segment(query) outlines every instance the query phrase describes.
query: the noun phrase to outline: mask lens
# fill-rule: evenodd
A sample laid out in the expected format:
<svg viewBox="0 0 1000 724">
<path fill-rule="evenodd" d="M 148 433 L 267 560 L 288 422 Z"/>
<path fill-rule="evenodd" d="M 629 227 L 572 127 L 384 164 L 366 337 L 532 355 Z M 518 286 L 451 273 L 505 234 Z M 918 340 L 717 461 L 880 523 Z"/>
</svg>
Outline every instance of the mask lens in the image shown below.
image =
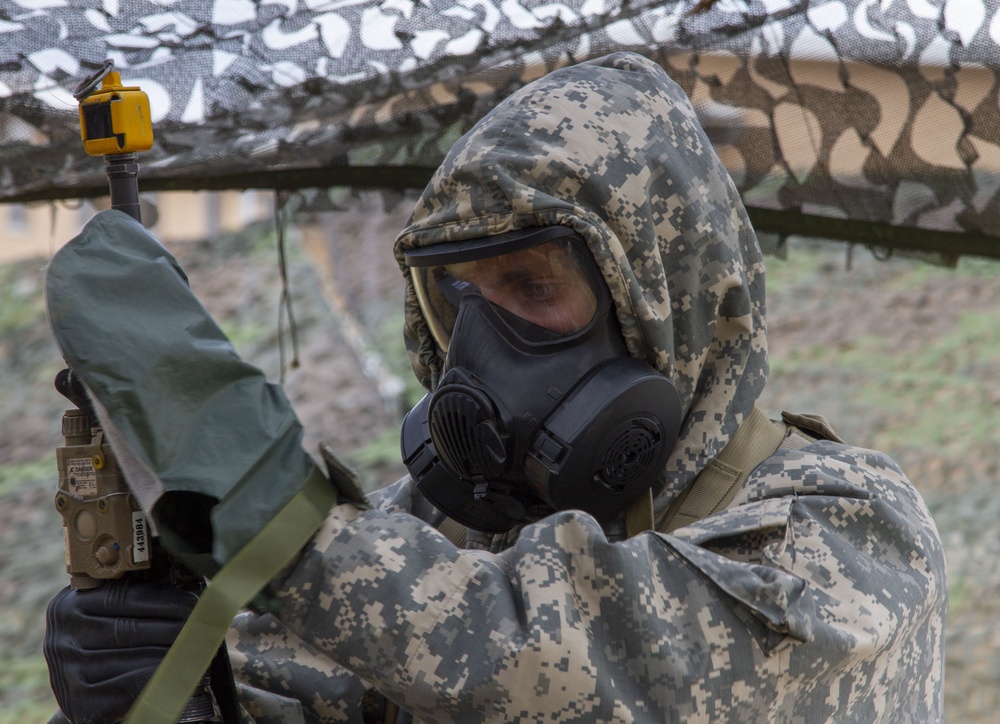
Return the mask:
<svg viewBox="0 0 1000 724">
<path fill-rule="evenodd" d="M 471 249 L 467 246 L 451 256 L 438 253 L 438 264 L 412 267 L 418 298 L 438 345 L 446 351 L 462 298 L 469 294 L 479 294 L 502 311 L 501 317 L 521 336 L 531 342 L 542 342 L 569 336 L 587 327 L 594 318 L 598 305 L 598 272 L 589 254 L 582 246 L 582 239 L 571 232 L 524 248 L 510 248 L 492 256 L 469 259 Z"/>
</svg>

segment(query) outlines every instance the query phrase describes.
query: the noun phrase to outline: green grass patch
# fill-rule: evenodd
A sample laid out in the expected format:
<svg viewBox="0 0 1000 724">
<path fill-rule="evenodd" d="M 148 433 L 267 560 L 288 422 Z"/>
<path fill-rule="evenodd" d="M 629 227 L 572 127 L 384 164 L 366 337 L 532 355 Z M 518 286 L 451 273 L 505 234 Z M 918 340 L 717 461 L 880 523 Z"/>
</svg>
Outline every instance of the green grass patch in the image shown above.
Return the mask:
<svg viewBox="0 0 1000 724">
<path fill-rule="evenodd" d="M 262 343 L 273 339 L 277 328 L 277 319 L 269 322 L 249 319 L 234 319 L 230 318 L 217 320 L 220 328 L 242 357 L 248 357 L 257 352 L 258 348 Z"/>
<path fill-rule="evenodd" d="M 44 300 L 42 292 L 42 274 L 37 268 L 37 262 L 31 262 L 35 265 L 29 269 L 26 262 L 15 264 L 0 266 L 0 338 L 37 325 L 41 320 L 44 324 Z"/>
<path fill-rule="evenodd" d="M 58 473 L 56 463 L 54 452 L 39 460 L 13 465 L 0 466 L 0 497 L 32 487 L 48 484 L 55 490 Z"/>
<path fill-rule="evenodd" d="M 402 311 L 392 310 L 377 325 L 371 339 L 372 344 L 382 356 L 383 360 L 391 372 L 402 380 L 405 386 L 402 405 L 407 409 L 412 409 L 427 392 L 416 378 L 410 365 L 403 336 L 404 318 Z"/>
<path fill-rule="evenodd" d="M 845 251 L 827 248 L 818 248 L 808 243 L 804 245 L 790 242 L 786 248 L 786 256 L 782 257 L 767 255 L 764 260 L 766 272 L 766 287 L 769 293 L 778 293 L 791 289 L 807 286 L 816 276 L 821 266 L 832 264 L 845 265 Z"/>
<path fill-rule="evenodd" d="M 398 463 L 400 459 L 400 435 L 399 430 L 391 427 L 382 431 L 379 435 L 364 446 L 349 456 L 351 466 L 356 469 L 364 476 L 370 471 L 377 468 Z"/>
<path fill-rule="evenodd" d="M 891 449 L 932 446 L 955 454 L 974 444 L 984 444 L 995 438 L 997 428 L 987 421 L 997 419 L 996 401 L 982 395 L 982 379 L 1000 364 L 1000 328 L 992 311 L 966 312 L 951 333 L 936 339 L 928 339 L 918 353 L 901 353 L 877 336 L 865 336 L 837 348 L 815 347 L 793 350 L 782 359 L 773 361 L 772 370 L 775 375 L 795 374 L 823 379 L 843 379 L 850 387 L 850 394 L 860 407 L 896 422 L 879 432 L 870 444 Z"/>
<path fill-rule="evenodd" d="M 892 288 L 902 290 L 913 290 L 935 283 L 939 280 L 957 277 L 982 277 L 995 279 L 1000 271 L 1000 263 L 996 260 L 973 257 L 962 257 L 955 268 L 942 267 L 927 263 L 911 263 L 905 273 L 898 276 L 891 283 Z"/>
<path fill-rule="evenodd" d="M 40 653 L 29 657 L 14 657 L 7 655 L 0 656 L 0 724 L 22 724 L 26 722 L 46 722 L 56 710 L 57 706 L 49 685 L 48 672 L 45 662 Z"/>
</svg>

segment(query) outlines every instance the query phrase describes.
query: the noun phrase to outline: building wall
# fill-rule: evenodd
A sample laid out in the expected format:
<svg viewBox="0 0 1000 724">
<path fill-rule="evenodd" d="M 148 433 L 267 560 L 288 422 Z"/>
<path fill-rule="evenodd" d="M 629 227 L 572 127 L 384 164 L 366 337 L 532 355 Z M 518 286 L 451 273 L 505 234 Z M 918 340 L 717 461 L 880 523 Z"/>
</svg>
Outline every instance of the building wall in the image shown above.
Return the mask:
<svg viewBox="0 0 1000 724">
<path fill-rule="evenodd" d="M 239 229 L 251 222 L 270 217 L 273 213 L 273 195 L 269 192 L 249 190 L 218 192 L 168 192 L 144 194 L 142 199 L 155 205 L 157 221 L 149 230 L 163 243 L 192 241 Z M 107 207 L 107 198 L 91 201 L 50 202 L 28 205 L 0 204 L 0 263 L 33 257 L 48 258 L 69 239 L 73 238 L 98 209 Z"/>
</svg>

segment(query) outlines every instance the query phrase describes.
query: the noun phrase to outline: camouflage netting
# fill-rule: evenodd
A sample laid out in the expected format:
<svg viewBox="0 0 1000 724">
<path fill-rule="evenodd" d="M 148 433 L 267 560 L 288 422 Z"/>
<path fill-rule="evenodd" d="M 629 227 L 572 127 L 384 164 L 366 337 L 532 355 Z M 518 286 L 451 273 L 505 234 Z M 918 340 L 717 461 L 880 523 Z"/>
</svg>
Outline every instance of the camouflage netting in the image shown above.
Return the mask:
<svg viewBox="0 0 1000 724">
<path fill-rule="evenodd" d="M 691 97 L 744 198 L 758 230 L 824 236 L 876 245 L 1000 257 L 1000 119 L 996 75 L 1000 68 L 1000 13 L 982 0 L 713 0 L 673 2 L 582 0 L 535 2 L 508 0 L 226 0 L 0 0 L 0 201 L 13 202 L 105 194 L 103 166 L 83 153 L 72 90 L 110 57 L 127 85 L 140 85 L 151 97 L 157 146 L 141 157 L 143 190 L 226 188 L 421 188 L 452 142 L 502 97 L 551 69 L 618 50 L 637 51 L 659 62 Z"/>
</svg>

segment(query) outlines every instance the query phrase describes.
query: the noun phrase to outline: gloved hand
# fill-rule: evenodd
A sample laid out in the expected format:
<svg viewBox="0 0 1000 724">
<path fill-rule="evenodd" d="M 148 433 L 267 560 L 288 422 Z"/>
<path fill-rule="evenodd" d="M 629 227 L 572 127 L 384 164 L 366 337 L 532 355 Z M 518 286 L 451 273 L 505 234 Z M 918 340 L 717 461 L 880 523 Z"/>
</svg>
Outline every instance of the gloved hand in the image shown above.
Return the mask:
<svg viewBox="0 0 1000 724">
<path fill-rule="evenodd" d="M 44 655 L 48 666 L 52 690 L 63 713 L 75 724 L 109 724 L 123 719 L 177 636 L 198 599 L 194 594 L 165 583 L 153 583 L 122 579 L 88 590 L 64 589 L 53 598 L 47 609 Z"/>
</svg>

